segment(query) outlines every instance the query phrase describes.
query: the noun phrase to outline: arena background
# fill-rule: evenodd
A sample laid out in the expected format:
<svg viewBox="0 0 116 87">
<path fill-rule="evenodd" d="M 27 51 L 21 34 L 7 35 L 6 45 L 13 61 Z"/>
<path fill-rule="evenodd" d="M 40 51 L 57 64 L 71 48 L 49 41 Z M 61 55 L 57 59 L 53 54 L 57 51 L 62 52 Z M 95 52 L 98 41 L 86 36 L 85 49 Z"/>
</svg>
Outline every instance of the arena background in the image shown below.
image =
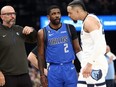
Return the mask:
<svg viewBox="0 0 116 87">
<path fill-rule="evenodd" d="M 61 8 L 62 12 L 62 15 L 67 15 L 66 8 L 68 3 L 72 1 L 73 0 L 0 0 L 0 9 L 5 5 L 11 5 L 15 8 L 17 15 L 17 19 L 16 24 L 23 26 L 28 25 L 34 27 L 36 30 L 40 29 L 40 22 L 42 21 L 39 21 L 40 16 L 44 15 L 44 16 L 46 15 L 46 11 L 47 7 L 53 4 L 59 5 L 62 9 Z M 87 9 L 89 13 L 93 13 L 97 15 L 116 15 L 116 0 L 83 0 Z M 112 52 L 116 55 L 116 30 L 112 31 L 105 31 L 107 43 L 111 48 Z M 37 45 L 35 44 L 27 44 L 26 42 L 25 46 L 26 45 L 27 54 Z M 78 60 L 76 62 L 76 66 L 80 66 Z M 115 65 L 115 69 L 116 67 L 116 60 L 114 61 Z M 78 34 L 81 32 L 77 31 L 77 35 Z M 76 69 L 79 70 L 79 69 L 80 68 Z"/>
</svg>

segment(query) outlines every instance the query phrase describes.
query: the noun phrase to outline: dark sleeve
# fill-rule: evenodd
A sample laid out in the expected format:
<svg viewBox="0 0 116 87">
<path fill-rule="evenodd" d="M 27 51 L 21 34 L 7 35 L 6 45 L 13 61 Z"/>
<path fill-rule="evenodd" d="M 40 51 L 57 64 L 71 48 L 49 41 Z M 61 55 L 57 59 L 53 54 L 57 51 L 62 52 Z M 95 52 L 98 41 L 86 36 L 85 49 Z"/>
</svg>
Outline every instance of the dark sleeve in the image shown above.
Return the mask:
<svg viewBox="0 0 116 87">
<path fill-rule="evenodd" d="M 23 27 L 18 25 L 14 25 L 12 28 L 17 32 L 20 32 L 20 35 L 22 39 L 24 39 L 25 42 L 29 43 L 33 43 L 37 42 L 37 32 L 34 28 L 33 32 L 32 32 L 28 35 L 26 35 L 22 33 L 23 29 Z"/>
<path fill-rule="evenodd" d="M 76 29 L 73 25 L 69 25 L 70 31 L 71 31 L 72 39 L 73 40 L 78 38 Z"/>
<path fill-rule="evenodd" d="M 32 32 L 28 35 L 24 35 L 25 39 L 25 42 L 29 43 L 33 43 L 37 42 L 37 31 L 36 30 L 32 30 L 34 31 Z"/>
<path fill-rule="evenodd" d="M 76 30 L 74 26 L 73 25 L 69 25 L 72 37 L 72 40 L 79 38 Z M 80 72 L 80 70 L 81 66 L 79 61 L 76 55 L 75 54 L 76 59 L 75 57 L 74 64 L 76 68 L 76 71 L 79 72 Z"/>
<path fill-rule="evenodd" d="M 37 45 L 31 52 L 37 56 L 38 52 L 37 54 Z"/>
</svg>

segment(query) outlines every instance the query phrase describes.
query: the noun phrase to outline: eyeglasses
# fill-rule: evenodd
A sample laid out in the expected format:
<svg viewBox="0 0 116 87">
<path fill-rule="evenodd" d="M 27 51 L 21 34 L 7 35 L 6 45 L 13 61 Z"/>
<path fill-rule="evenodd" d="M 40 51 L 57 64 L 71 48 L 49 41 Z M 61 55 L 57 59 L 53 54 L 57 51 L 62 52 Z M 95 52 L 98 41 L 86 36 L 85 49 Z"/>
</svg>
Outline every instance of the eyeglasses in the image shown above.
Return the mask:
<svg viewBox="0 0 116 87">
<path fill-rule="evenodd" d="M 9 15 L 7 16 L 12 15 L 16 15 L 16 12 L 11 12 L 7 13 L 4 13 L 0 15 Z"/>
</svg>

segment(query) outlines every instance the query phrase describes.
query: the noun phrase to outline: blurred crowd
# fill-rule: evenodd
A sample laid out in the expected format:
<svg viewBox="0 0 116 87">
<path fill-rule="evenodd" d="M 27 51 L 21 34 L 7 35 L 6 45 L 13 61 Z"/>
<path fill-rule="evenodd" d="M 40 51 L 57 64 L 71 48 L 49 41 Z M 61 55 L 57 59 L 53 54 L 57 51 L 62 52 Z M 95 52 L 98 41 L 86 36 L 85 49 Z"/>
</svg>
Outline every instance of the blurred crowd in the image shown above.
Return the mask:
<svg viewBox="0 0 116 87">
<path fill-rule="evenodd" d="M 66 15 L 66 7 L 68 3 L 72 1 L 73 0 L 0 0 L 0 2 L 4 2 L 3 3 L 2 5 L 7 3 L 8 4 L 12 4 L 14 6 L 18 13 L 18 15 L 33 15 L 37 16 L 42 15 L 46 15 L 45 12 L 46 14 L 46 9 L 49 8 L 47 7 L 53 4 L 55 4 L 59 5 L 62 9 L 63 13 L 62 14 Z M 115 10 L 116 6 L 115 8 L 116 2 L 116 0 L 83 0 L 86 6 L 88 11 L 90 12 L 94 12 L 95 14 L 99 14 L 99 15 L 103 14 L 107 15 L 105 14 L 111 14 L 109 15 L 116 14 L 116 8 Z"/>
<path fill-rule="evenodd" d="M 16 9 L 18 21 L 17 20 L 18 24 L 26 24 L 25 23 L 33 26 L 34 24 L 34 26 L 37 24 L 35 24 L 38 19 L 39 21 L 39 16 L 44 15 L 46 15 L 46 10 L 48 7 L 49 6 L 53 4 L 59 5 L 62 9 L 61 8 L 62 12 L 62 15 L 67 15 L 67 13 L 66 8 L 68 3 L 72 1 L 73 0 L 0 0 L 0 5 L 1 7 L 7 4 L 10 4 L 11 5 Z M 116 13 L 116 9 L 115 4 L 116 6 L 116 0 L 83 0 L 85 4 L 88 11 L 88 12 L 93 13 L 95 13 L 97 15 L 115 15 Z M 28 20 L 24 20 L 23 23 L 19 22 L 23 19 L 25 18 Z"/>
<path fill-rule="evenodd" d="M 29 72 L 31 73 L 29 73 L 32 81 L 33 87 L 43 87 L 41 85 L 40 78 L 40 74 L 38 70 L 33 67 L 34 68 L 29 68 Z"/>
</svg>

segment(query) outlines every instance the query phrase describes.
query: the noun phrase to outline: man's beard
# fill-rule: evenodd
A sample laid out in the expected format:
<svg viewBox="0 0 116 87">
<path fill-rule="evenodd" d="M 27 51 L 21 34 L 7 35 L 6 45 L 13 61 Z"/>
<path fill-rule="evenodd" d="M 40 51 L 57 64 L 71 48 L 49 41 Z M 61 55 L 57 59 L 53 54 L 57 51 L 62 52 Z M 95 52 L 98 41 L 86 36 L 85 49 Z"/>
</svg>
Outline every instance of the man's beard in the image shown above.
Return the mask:
<svg viewBox="0 0 116 87">
<path fill-rule="evenodd" d="M 7 20 L 7 24 L 11 25 L 15 25 L 16 21 L 16 19 L 12 19 L 8 21 Z"/>
<path fill-rule="evenodd" d="M 55 21 L 59 19 L 55 19 L 55 20 L 50 21 L 52 22 L 52 24 L 56 25 L 60 24 L 60 18 L 59 21 Z"/>
</svg>

